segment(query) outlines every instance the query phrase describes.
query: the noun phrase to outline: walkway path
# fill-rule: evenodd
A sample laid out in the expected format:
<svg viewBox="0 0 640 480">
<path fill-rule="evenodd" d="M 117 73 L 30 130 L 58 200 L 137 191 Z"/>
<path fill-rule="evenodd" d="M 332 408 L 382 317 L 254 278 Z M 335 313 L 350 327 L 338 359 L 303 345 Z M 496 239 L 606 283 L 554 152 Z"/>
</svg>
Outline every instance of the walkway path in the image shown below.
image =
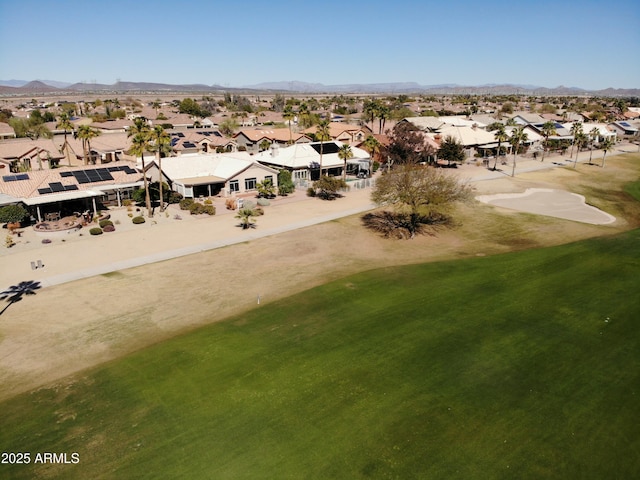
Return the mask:
<svg viewBox="0 0 640 480">
<path fill-rule="evenodd" d="M 258 218 L 256 228 L 243 231 L 236 226 L 237 222 L 219 204 L 217 216 L 192 218 L 187 212 L 180 212 L 175 205 L 165 214 L 161 214 L 141 225 L 132 225 L 125 208 L 112 211 L 112 219 L 118 220 L 117 231 L 93 237 L 84 229 L 79 233 L 56 239 L 45 245 L 32 229 L 27 229 L 16 248 L 0 250 L 0 287 L 13 285 L 25 280 L 40 281 L 43 286 L 50 286 L 146 264 L 166 260 L 256 239 L 360 213 L 375 208 L 370 199 L 370 189 L 349 191 L 344 198 L 333 201 L 323 201 L 306 197 L 305 192 L 299 191 L 292 197 L 274 201 L 272 205 L 265 208 L 265 215 Z M 504 171 L 491 171 L 475 165 L 463 165 L 456 173 L 463 179 L 478 182 L 510 178 L 511 165 L 503 166 Z M 573 164 L 566 156 L 547 156 L 544 162 L 522 158 L 517 159 L 516 176 L 523 173 Z M 635 146 L 622 145 L 606 156 L 633 151 Z M 601 163 L 602 151 L 593 151 L 593 163 Z M 589 161 L 589 151 L 580 153 L 579 164 Z M 32 263 L 42 261 L 43 268 L 33 270 Z M 184 220 L 176 220 L 174 215 L 180 215 Z"/>
</svg>

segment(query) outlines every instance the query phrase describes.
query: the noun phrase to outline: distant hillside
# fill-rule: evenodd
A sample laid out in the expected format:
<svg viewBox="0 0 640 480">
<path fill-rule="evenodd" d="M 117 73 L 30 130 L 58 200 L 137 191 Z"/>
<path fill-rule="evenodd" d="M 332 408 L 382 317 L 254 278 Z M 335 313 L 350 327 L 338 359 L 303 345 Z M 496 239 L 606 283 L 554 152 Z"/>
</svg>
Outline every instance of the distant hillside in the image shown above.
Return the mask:
<svg viewBox="0 0 640 480">
<path fill-rule="evenodd" d="M 346 94 L 421 94 L 498 95 L 512 94 L 540 96 L 570 96 L 583 95 L 606 96 L 640 96 L 640 88 L 622 89 L 609 88 L 602 90 L 587 90 L 576 87 L 559 86 L 554 88 L 541 87 L 530 85 L 491 84 L 476 86 L 463 86 L 454 84 L 424 85 L 412 82 L 330 85 L 293 81 L 268 82 L 240 87 L 224 87 L 217 85 L 192 84 L 180 85 L 146 82 L 118 82 L 111 85 L 92 83 L 76 83 L 71 85 L 53 81 L 36 81 L 26 82 L 19 80 L 0 81 L 0 95 L 45 94 L 57 93 L 64 94 L 76 92 L 114 93 L 135 92 L 145 93 L 192 92 L 217 94 L 228 91 L 257 93 L 264 92 Z"/>
</svg>

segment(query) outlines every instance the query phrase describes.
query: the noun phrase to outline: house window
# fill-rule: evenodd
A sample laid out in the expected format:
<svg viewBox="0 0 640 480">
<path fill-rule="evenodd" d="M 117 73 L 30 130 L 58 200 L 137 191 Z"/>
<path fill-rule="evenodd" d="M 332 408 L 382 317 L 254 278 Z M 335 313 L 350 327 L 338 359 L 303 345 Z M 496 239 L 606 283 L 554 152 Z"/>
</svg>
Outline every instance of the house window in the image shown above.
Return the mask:
<svg viewBox="0 0 640 480">
<path fill-rule="evenodd" d="M 273 176 L 269 175 L 270 176 L 265 176 L 264 178 L 264 182 L 269 181 L 270 181 L 273 186 Z"/>
<path fill-rule="evenodd" d="M 230 192 L 239 192 L 239 181 L 237 180 L 231 180 L 229 183 L 229 188 Z"/>
<path fill-rule="evenodd" d="M 255 190 L 257 182 L 256 183 L 256 178 L 247 178 L 249 179 L 245 179 L 245 190 Z"/>
</svg>

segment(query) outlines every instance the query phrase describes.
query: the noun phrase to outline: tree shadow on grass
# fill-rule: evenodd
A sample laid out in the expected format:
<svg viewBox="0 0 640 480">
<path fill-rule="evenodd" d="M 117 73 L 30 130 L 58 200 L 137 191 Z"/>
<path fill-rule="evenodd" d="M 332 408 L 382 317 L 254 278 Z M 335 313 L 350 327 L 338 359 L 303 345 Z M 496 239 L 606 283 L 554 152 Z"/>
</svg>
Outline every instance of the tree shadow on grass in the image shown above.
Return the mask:
<svg viewBox="0 0 640 480">
<path fill-rule="evenodd" d="M 1 316 L 12 304 L 22 300 L 23 296 L 28 295 L 35 295 L 37 290 L 41 288 L 40 282 L 34 281 L 24 281 L 12 286 L 0 293 L 0 300 L 5 300 L 9 303 L 0 311 Z"/>
</svg>

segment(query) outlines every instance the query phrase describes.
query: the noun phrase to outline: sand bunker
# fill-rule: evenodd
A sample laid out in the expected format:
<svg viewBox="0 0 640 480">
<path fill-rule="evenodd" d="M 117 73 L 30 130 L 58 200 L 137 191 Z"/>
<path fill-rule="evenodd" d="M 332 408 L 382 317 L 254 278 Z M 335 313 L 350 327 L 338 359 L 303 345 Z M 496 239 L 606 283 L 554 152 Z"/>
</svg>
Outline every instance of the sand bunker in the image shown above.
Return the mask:
<svg viewBox="0 0 640 480">
<path fill-rule="evenodd" d="M 598 225 L 612 224 L 616 219 L 607 213 L 585 203 L 585 196 L 561 190 L 535 188 L 531 188 L 522 193 L 509 193 L 477 196 L 476 199 L 484 203 L 520 211 Z"/>
</svg>

